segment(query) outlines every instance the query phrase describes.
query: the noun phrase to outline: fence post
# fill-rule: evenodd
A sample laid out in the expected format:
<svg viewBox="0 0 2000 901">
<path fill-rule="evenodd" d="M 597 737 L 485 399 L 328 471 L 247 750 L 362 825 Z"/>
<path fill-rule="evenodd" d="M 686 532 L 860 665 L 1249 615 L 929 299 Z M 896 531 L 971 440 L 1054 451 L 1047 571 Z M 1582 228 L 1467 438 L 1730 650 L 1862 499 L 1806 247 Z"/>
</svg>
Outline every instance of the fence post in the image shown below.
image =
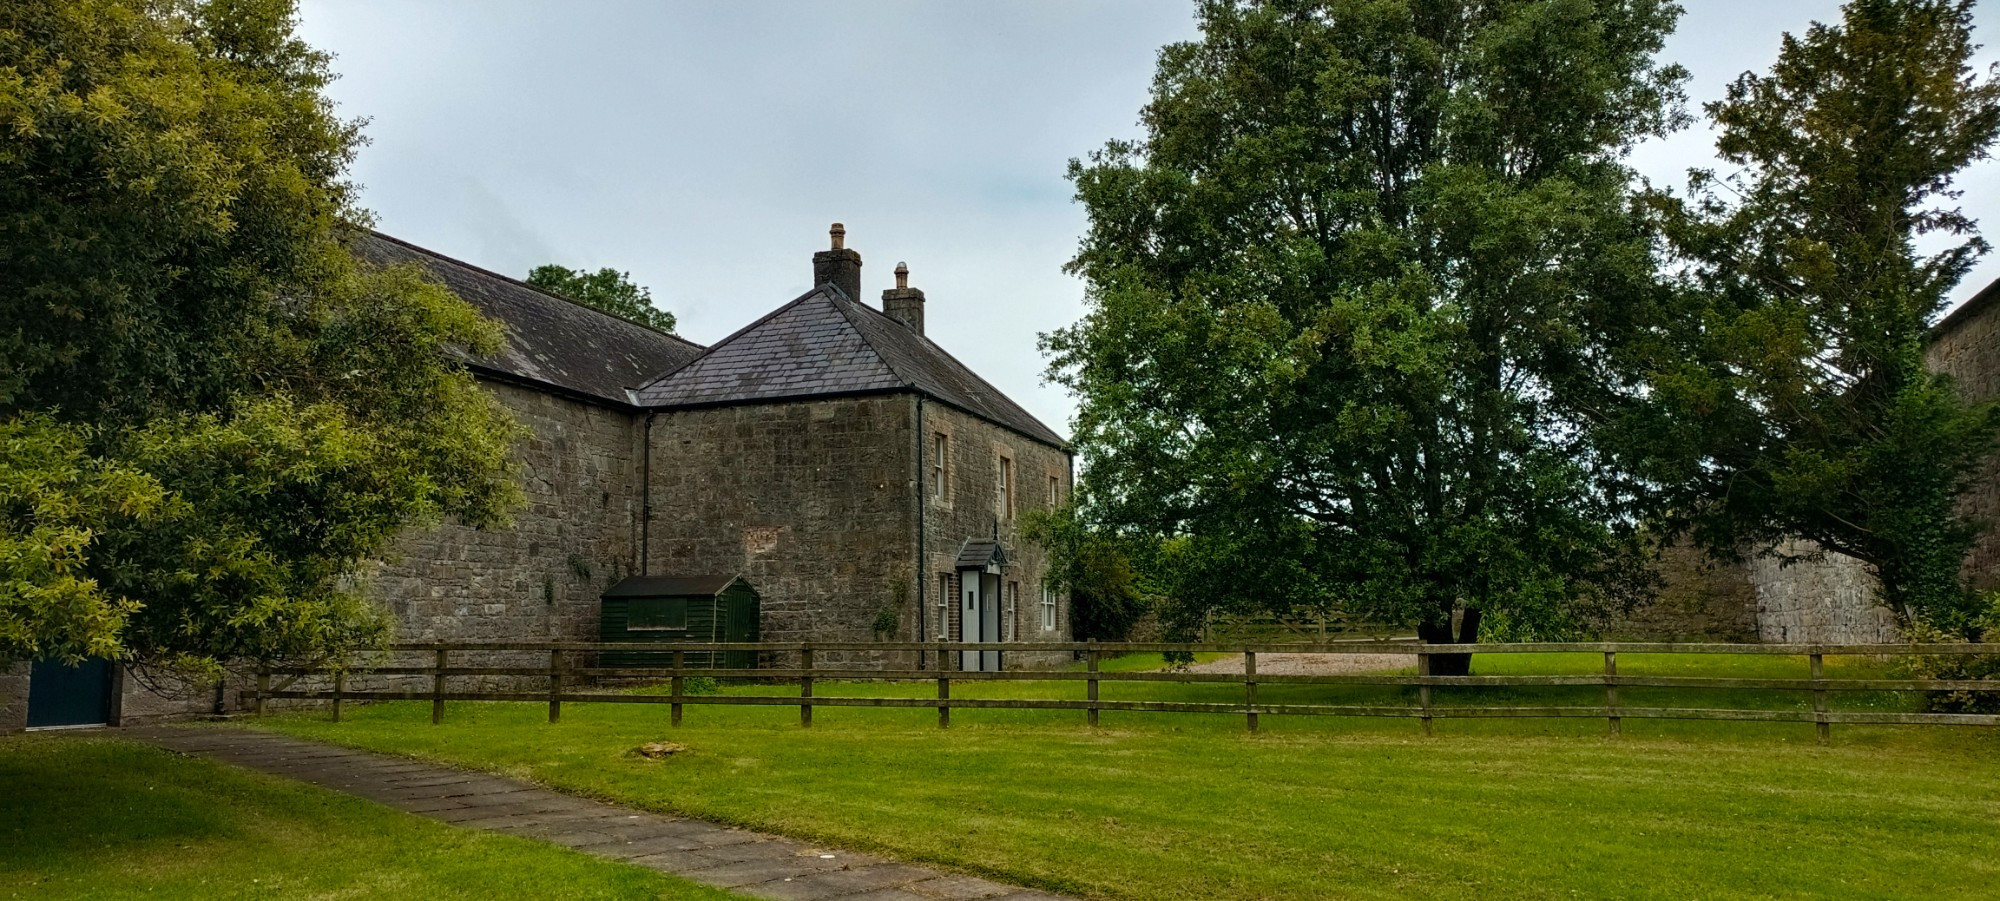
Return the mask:
<svg viewBox="0 0 2000 901">
<path fill-rule="evenodd" d="M 1258 714 L 1256 709 L 1257 697 L 1256 664 L 1256 651 L 1247 649 L 1244 653 L 1245 695 L 1247 725 L 1248 731 L 1254 733 L 1258 731 Z"/>
<path fill-rule="evenodd" d="M 344 671 L 336 670 L 333 675 L 332 721 L 338 724 L 341 720 L 342 712 L 342 697 L 344 686 Z"/>
<path fill-rule="evenodd" d="M 1431 710 L 1432 696 L 1431 687 L 1426 680 L 1419 688 L 1420 714 L 1423 735 L 1432 736 L 1432 723 Z M 1418 675 L 1427 679 L 1431 674 L 1431 661 L 1428 651 L 1418 651 Z"/>
<path fill-rule="evenodd" d="M 938 708 L 938 728 L 948 728 L 950 719 L 949 705 L 945 703 L 950 698 L 950 683 L 949 674 L 956 661 L 948 661 L 944 642 L 939 642 L 939 663 L 937 681 L 937 698 L 941 702 Z"/>
<path fill-rule="evenodd" d="M 1099 698 L 1099 682 L 1096 676 L 1099 670 L 1099 652 L 1095 647 L 1091 647 L 1086 650 L 1087 658 L 1087 671 L 1090 675 L 1087 681 L 1087 699 L 1092 702 L 1096 702 Z M 1097 727 L 1099 719 L 1099 709 L 1094 705 L 1087 708 L 1087 724 L 1092 727 Z M 1095 646 L 1096 639 L 1090 638 L 1087 643 Z"/>
<path fill-rule="evenodd" d="M 1811 653 L 1810 658 L 1811 677 L 1814 683 L 1813 701 L 1817 739 L 1820 744 L 1830 743 L 1830 722 L 1826 719 L 1827 707 L 1827 696 L 1823 681 L 1823 655 L 1819 653 Z"/>
<path fill-rule="evenodd" d="M 433 725 L 441 724 L 445 703 L 445 672 L 448 652 L 440 641 L 435 653 L 432 716 Z"/>
<path fill-rule="evenodd" d="M 1618 711 L 1619 705 L 1619 695 L 1616 679 L 1617 671 L 1616 652 L 1608 651 L 1604 653 L 1605 669 L 1605 691 L 1608 714 L 1608 731 L 1611 736 L 1621 736 L 1622 724 Z"/>
<path fill-rule="evenodd" d="M 677 727 L 681 725 L 683 712 L 683 651 L 677 649 L 672 652 L 672 664 L 670 693 L 671 697 L 670 712 L 671 725 Z"/>
<path fill-rule="evenodd" d="M 813 650 L 809 641 L 801 646 L 801 664 L 802 674 L 800 679 L 802 703 L 800 707 L 801 728 L 810 728 L 812 724 L 813 708 L 811 701 L 813 697 L 813 679 L 811 672 L 813 665 Z"/>
<path fill-rule="evenodd" d="M 260 662 L 257 670 L 255 691 L 253 698 L 253 713 L 260 718 L 265 712 L 265 702 L 269 687 L 270 676 L 268 663 Z"/>
<path fill-rule="evenodd" d="M 549 663 L 549 676 L 550 682 L 548 708 L 549 723 L 560 722 L 561 706 L 563 651 L 559 649 L 551 649 Z"/>
</svg>

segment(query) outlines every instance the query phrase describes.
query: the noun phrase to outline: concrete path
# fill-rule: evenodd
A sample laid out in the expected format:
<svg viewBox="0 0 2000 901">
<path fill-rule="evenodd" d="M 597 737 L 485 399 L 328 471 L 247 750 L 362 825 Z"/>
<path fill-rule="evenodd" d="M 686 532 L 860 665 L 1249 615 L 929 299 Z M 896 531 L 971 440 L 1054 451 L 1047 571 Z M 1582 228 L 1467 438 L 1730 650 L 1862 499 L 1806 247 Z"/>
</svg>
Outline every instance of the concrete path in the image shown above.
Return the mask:
<svg viewBox="0 0 2000 901">
<path fill-rule="evenodd" d="M 568 795 L 512 779 L 249 730 L 156 726 L 119 730 L 119 734 L 185 753 L 335 789 L 412 813 L 461 826 L 538 839 L 761 898 L 800 901 L 925 901 L 985 899 L 992 901 L 1064 901 L 1058 896 L 695 820 L 660 815 Z"/>
</svg>

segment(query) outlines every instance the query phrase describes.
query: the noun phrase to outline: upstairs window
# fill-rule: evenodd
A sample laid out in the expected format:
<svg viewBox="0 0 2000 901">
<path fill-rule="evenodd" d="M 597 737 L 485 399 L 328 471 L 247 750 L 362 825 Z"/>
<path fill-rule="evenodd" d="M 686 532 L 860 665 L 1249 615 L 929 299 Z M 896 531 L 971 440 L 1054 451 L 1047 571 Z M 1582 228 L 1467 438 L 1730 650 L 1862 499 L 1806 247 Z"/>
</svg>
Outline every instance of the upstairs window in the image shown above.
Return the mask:
<svg viewBox="0 0 2000 901">
<path fill-rule="evenodd" d="M 932 481 L 932 494 L 934 501 L 947 502 L 950 496 L 949 489 L 950 468 L 949 463 L 950 443 L 948 434 L 940 432 L 933 434 L 931 444 L 930 477 Z"/>
<path fill-rule="evenodd" d="M 1048 504 L 1050 508 L 1058 507 L 1060 500 L 1060 477 L 1052 474 L 1048 479 Z"/>
<path fill-rule="evenodd" d="M 997 511 L 1002 519 L 1012 519 L 1015 509 L 1015 490 L 1013 461 L 1009 456 L 1001 455 L 998 459 L 998 471 L 996 480 L 997 494 Z"/>
</svg>

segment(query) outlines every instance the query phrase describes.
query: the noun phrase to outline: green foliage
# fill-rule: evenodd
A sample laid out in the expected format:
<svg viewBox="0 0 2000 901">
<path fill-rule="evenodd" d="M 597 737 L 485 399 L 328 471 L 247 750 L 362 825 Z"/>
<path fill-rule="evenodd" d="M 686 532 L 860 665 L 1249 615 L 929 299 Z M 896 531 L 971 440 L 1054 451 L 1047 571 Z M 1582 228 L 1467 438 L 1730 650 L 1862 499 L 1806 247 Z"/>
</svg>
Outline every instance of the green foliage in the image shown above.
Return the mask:
<svg viewBox="0 0 2000 901">
<path fill-rule="evenodd" d="M 1594 427 L 1635 390 L 1611 337 L 1658 305 L 1650 225 L 1631 201 L 1625 149 L 1677 126 L 1680 70 L 1653 61 L 1679 10 L 1666 0 L 1285 0 L 1263 3 L 1209 1 L 1200 5 L 1201 39 L 1163 49 L 1140 143 L 1116 141 L 1070 170 L 1091 225 L 1069 270 L 1087 280 L 1087 316 L 1044 338 L 1053 377 L 1080 398 L 1076 439 L 1088 462 L 1083 501 L 1090 521 L 1160 543 L 1152 568 L 1172 606 L 1283 610 L 1339 605 L 1374 620 L 1415 625 L 1433 640 L 1472 640 L 1484 611 L 1504 611 L 1523 633 L 1564 633 L 1577 621 L 1576 605 L 1607 603 L 1627 581 L 1637 542 L 1619 523 L 1630 491 L 1593 445 Z"/>
<path fill-rule="evenodd" d="M 1953 634 L 1971 635 L 1976 604 L 1959 582 L 1959 567 L 1979 529 L 1956 501 L 1991 450 L 1999 421 L 1994 405 L 1966 403 L 1954 381 L 1926 366 L 1927 332 L 1954 288 L 1987 246 L 1956 205 L 1955 174 L 1985 157 L 2000 129 L 2000 82 L 1971 71 L 1970 0 L 1853 0 L 1837 24 L 1819 24 L 1787 38 L 1769 74 L 1744 74 L 1707 110 L 1720 131 L 1720 152 L 1739 171 L 1727 179 L 1696 172 L 1694 203 L 1659 199 L 1686 267 L 1686 315 L 1673 319 L 1676 362 L 1661 364 L 1654 379 L 1664 412 L 1640 440 L 1680 454 L 1659 476 L 1680 491 L 1671 500 L 1677 524 L 1722 553 L 1799 536 L 1861 560 L 1879 577 L 1884 598 L 1905 620 L 1924 619 Z"/>
<path fill-rule="evenodd" d="M 1043 587 L 1069 595 L 1072 640 L 1124 641 L 1129 638 L 1133 626 L 1152 606 L 1141 592 L 1139 573 L 1133 562 L 1133 551 L 1113 533 L 1084 524 L 1075 505 L 1048 510 L 1038 508 L 1023 515 L 1022 536 L 1042 546 L 1050 554 Z"/>
<path fill-rule="evenodd" d="M 115 653 L 119 646 L 119 634 L 139 604 L 102 587 L 85 568 L 92 545 L 105 531 L 144 520 L 156 514 L 164 494 L 157 481 L 142 473 L 114 467 L 85 455 L 83 430 L 61 426 L 44 417 L 30 416 L 0 424 L 0 660 L 35 655 L 71 659 Z"/>
<path fill-rule="evenodd" d="M 364 222 L 344 173 L 360 140 L 358 123 L 335 119 L 321 91 L 331 78 L 324 57 L 293 36 L 294 6 L 286 0 L 149 3 L 132 0 L 23 0 L 0 9 L 0 214 L 0 419 L 14 445 L 0 481 L 21 489 L 35 520 L 9 519 L 8 538 L 55 549 L 49 529 L 70 529 L 57 567 L 11 552 L 0 563 L 10 619 L 0 657 L 94 654 L 204 669 L 228 657 L 313 658 L 341 655 L 385 635 L 384 619 L 353 590 L 358 567 L 407 526 L 449 516 L 475 526 L 501 523 L 520 498 L 506 461 L 519 427 L 456 361 L 458 353 L 495 351 L 502 334 L 467 305 L 414 270 L 361 268 L 342 242 Z M 69 614 L 17 599 L 66 592 Z M 18 451 L 39 442 L 50 449 L 39 456 Z"/>
<path fill-rule="evenodd" d="M 683 695 L 715 695 L 721 693 L 721 683 L 716 677 L 699 675 L 683 677 Z"/>
<path fill-rule="evenodd" d="M 1914 655 L 1897 662 L 1900 675 L 1920 679 L 1963 680 L 1987 680 L 1993 683 L 1994 689 L 1984 691 L 1952 690 L 1927 692 L 1924 709 L 1933 712 L 1987 714 L 2000 714 L 2000 656 L 1936 655 Z M 1920 643 L 1945 643 L 1969 639 L 1984 642 L 2000 641 L 2000 592 L 1983 592 L 1972 605 L 1977 614 L 1971 618 L 1971 634 L 1944 631 L 1922 620 L 1904 629 L 1905 640 Z"/>
<path fill-rule="evenodd" d="M 872 624 L 871 630 L 877 638 L 894 637 L 900 630 L 900 614 L 897 608 L 893 606 L 885 606 L 878 610 Z"/>
<path fill-rule="evenodd" d="M 675 315 L 654 305 L 649 290 L 630 281 L 630 274 L 606 267 L 593 272 L 572 269 L 556 264 L 547 264 L 532 269 L 525 282 L 543 290 L 669 334 L 673 332 L 677 321 Z"/>
</svg>

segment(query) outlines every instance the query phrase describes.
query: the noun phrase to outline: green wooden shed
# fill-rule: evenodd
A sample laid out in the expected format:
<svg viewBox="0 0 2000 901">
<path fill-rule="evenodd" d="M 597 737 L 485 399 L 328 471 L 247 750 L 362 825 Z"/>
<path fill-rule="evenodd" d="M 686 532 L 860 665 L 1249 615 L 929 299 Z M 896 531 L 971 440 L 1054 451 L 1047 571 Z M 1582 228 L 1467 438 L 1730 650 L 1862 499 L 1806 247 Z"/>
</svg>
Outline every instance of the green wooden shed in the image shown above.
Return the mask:
<svg viewBox="0 0 2000 901">
<path fill-rule="evenodd" d="M 707 575 L 699 576 L 631 576 L 619 582 L 601 596 L 600 639 L 607 643 L 660 643 L 757 642 L 760 634 L 760 597 L 754 588 L 738 575 Z M 703 651 L 684 652 L 683 661 L 687 667 L 745 669 L 757 666 L 757 652 L 744 650 L 723 652 Z M 671 666 L 673 652 L 602 652 L 602 666 Z"/>
</svg>

